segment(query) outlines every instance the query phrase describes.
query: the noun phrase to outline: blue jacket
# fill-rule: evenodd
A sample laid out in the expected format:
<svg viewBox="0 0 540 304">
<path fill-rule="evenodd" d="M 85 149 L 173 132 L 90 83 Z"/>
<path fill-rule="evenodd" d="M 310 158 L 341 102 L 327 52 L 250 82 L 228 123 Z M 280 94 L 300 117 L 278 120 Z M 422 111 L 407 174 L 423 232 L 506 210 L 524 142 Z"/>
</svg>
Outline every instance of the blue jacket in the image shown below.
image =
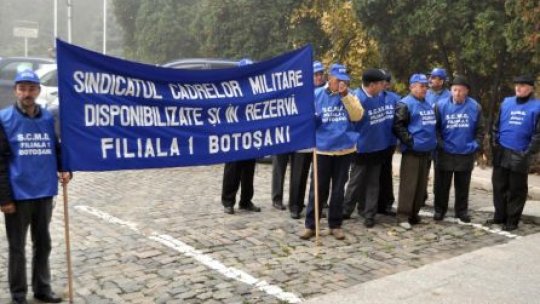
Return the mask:
<svg viewBox="0 0 540 304">
<path fill-rule="evenodd" d="M 368 153 L 381 151 L 387 148 L 389 140 L 387 139 L 388 135 L 386 121 L 387 117 L 384 96 L 380 95 L 372 97 L 369 97 L 361 87 L 355 93 L 361 104 L 364 109 L 364 118 L 360 121 L 354 124 L 355 131 L 358 132 L 358 139 L 356 143 L 357 153 Z"/>
<path fill-rule="evenodd" d="M 384 97 L 385 106 L 386 112 L 386 118 L 385 122 L 386 126 L 385 132 L 386 131 L 385 139 L 387 139 L 387 147 L 397 146 L 397 139 L 392 129 L 393 127 L 393 120 L 394 120 L 396 104 L 401 100 L 401 97 L 397 94 L 391 91 L 386 91 L 386 90 L 381 93 Z"/>
<path fill-rule="evenodd" d="M 322 87 L 315 90 L 315 108 L 317 121 L 316 132 L 316 146 L 318 151 L 331 152 L 354 148 L 358 137 L 357 132 L 355 132 L 347 111 L 342 101 L 342 97 L 338 94 L 334 94 Z"/>
<path fill-rule="evenodd" d="M 502 147 L 515 151 L 524 152 L 528 149 L 537 124 L 540 117 L 540 100 L 533 98 L 523 103 L 518 103 L 515 96 L 506 98 L 505 98 L 501 106 L 500 113 L 500 117 L 498 137 L 498 141 Z"/>
<path fill-rule="evenodd" d="M 0 122 L 2 126 L 11 151 L 11 156 L 8 161 L 9 173 L 9 180 L 14 200 L 22 200 L 35 199 L 54 196 L 58 191 L 56 136 L 54 130 L 54 121 L 53 117 L 47 110 L 41 109 L 39 114 L 33 118 L 26 116 L 18 110 L 13 105 L 0 111 Z"/>
<path fill-rule="evenodd" d="M 411 151 L 424 153 L 433 151 L 436 146 L 436 120 L 434 111 L 430 104 L 425 101 L 416 99 L 413 95 L 408 95 L 398 102 L 396 109 L 396 117 L 394 121 L 394 132 L 401 142 L 401 152 Z"/>
<path fill-rule="evenodd" d="M 430 89 L 427 92 L 425 99 L 432 107 L 434 107 L 436 103 L 440 100 L 451 97 L 450 91 L 448 89 L 444 89 L 438 94 L 434 91 Z"/>
<path fill-rule="evenodd" d="M 468 97 L 463 104 L 457 104 L 452 101 L 452 97 L 440 100 L 435 106 L 435 110 L 437 118 L 438 135 L 440 136 L 440 144 L 442 149 L 446 152 L 452 154 L 471 154 L 476 152 L 482 143 L 477 141 L 479 134 L 477 134 L 478 130 L 478 126 L 482 126 L 481 107 L 474 99 Z"/>
</svg>

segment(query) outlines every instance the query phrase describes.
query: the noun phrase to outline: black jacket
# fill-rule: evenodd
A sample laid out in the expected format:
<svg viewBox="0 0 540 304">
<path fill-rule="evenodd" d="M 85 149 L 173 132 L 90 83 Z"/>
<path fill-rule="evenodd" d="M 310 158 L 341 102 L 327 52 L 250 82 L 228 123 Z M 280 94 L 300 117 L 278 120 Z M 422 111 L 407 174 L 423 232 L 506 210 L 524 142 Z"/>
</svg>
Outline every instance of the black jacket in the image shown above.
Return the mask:
<svg viewBox="0 0 540 304">
<path fill-rule="evenodd" d="M 395 108 L 395 113 L 393 125 L 393 132 L 398 139 L 399 139 L 401 143 L 405 145 L 412 150 L 414 142 L 412 136 L 408 130 L 408 126 L 410 122 L 410 114 L 407 105 L 398 101 Z"/>
<path fill-rule="evenodd" d="M 9 178 L 9 168 L 8 163 L 11 156 L 11 150 L 2 124 L 0 124 L 0 205 L 2 205 L 13 201 L 12 196 L 12 192 L 10 183 Z"/>
</svg>

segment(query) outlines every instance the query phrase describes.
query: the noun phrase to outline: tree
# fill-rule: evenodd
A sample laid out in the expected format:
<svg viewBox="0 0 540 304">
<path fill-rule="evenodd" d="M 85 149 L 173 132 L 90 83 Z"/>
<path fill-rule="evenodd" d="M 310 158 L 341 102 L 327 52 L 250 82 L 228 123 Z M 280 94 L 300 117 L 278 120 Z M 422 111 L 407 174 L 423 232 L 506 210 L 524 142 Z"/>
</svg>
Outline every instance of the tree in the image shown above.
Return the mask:
<svg viewBox="0 0 540 304">
<path fill-rule="evenodd" d="M 113 3 L 113 11 L 117 21 L 120 26 L 123 30 L 124 50 L 124 56 L 130 58 L 134 58 L 134 55 L 136 48 L 135 38 L 136 28 L 135 24 L 137 15 L 142 2 L 143 1 L 137 0 L 115 0 Z"/>
<path fill-rule="evenodd" d="M 451 75 L 455 73 L 467 76 L 472 84 L 473 92 L 482 102 L 485 108 L 491 109 L 495 101 L 508 93 L 508 84 L 512 76 L 530 69 L 537 70 L 539 65 L 532 63 L 534 54 L 530 47 L 522 47 L 526 36 L 510 35 L 515 29 L 514 22 L 523 27 L 522 16 L 515 13 L 523 10 L 522 4 L 527 2 L 529 6 L 539 5 L 525 0 L 504 1 L 430 0 L 419 0 L 414 2 L 399 0 L 383 0 L 377 1 L 355 0 L 355 8 L 359 18 L 379 44 L 383 63 L 388 65 L 401 81 L 405 82 L 411 73 L 425 71 L 437 66 L 445 67 Z"/>
<path fill-rule="evenodd" d="M 266 1 L 260 0 L 225 0 L 221 1 L 203 0 L 198 11 L 197 21 L 193 25 L 198 33 L 197 37 L 200 44 L 202 54 L 209 57 L 239 58 L 248 57 L 256 60 L 260 60 L 274 56 L 291 49 L 289 19 L 288 12 L 297 5 L 297 1 L 291 0 Z"/>
<path fill-rule="evenodd" d="M 375 40 L 369 37 L 357 18 L 351 1 L 335 0 L 309 0 L 304 2 L 292 13 L 291 20 L 294 31 L 294 44 L 310 43 L 314 45 L 315 55 L 327 65 L 338 62 L 346 65 L 353 79 L 353 85 L 358 85 L 361 78 L 362 70 L 368 67 L 380 67 L 380 55 Z"/>
<path fill-rule="evenodd" d="M 509 47 L 509 51 L 529 51 L 533 53 L 533 63 L 536 65 L 540 64 L 540 2 L 531 0 L 513 0 L 505 2 L 506 13 L 512 17 L 506 28 L 505 35 Z"/>
<path fill-rule="evenodd" d="M 164 0 L 152 1 L 148 0 L 136 1 L 118 0 L 115 4 L 115 14 L 124 30 L 126 47 L 125 49 L 126 57 L 141 61 L 153 63 L 162 63 L 172 59 L 184 57 L 192 57 L 198 54 L 199 46 L 195 38 L 196 33 L 192 31 L 190 25 L 193 21 L 197 4 L 197 0 Z"/>
<path fill-rule="evenodd" d="M 126 56 L 139 60 L 159 63 L 176 58 L 197 57 L 210 57 L 237 58 L 248 57 L 258 60 L 271 57 L 291 49 L 291 44 L 289 38 L 289 14 L 282 14 L 295 6 L 296 0 L 280 0 L 271 2 L 259 0 L 227 0 L 219 1 L 204 0 L 200 1 L 192 0 L 175 1 L 171 0 L 160 0 L 156 1 L 144 0 L 135 1 L 129 0 L 118 0 L 115 4 L 115 13 L 125 32 Z"/>
</svg>

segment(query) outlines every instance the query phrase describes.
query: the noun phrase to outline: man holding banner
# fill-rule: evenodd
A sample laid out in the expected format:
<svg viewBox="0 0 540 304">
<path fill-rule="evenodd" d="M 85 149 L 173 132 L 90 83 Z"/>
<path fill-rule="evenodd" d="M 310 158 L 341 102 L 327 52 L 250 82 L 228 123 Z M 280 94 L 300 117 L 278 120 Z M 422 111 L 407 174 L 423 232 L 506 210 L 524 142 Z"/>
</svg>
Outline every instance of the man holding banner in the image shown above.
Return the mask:
<svg viewBox="0 0 540 304">
<path fill-rule="evenodd" d="M 222 203 L 224 207 L 224 212 L 230 214 L 234 214 L 234 206 L 237 192 L 239 187 L 241 187 L 241 192 L 239 205 L 240 209 L 248 211 L 259 212 L 261 211 L 260 207 L 255 206 L 251 200 L 252 200 L 254 193 L 253 182 L 256 160 L 254 159 L 248 159 L 250 160 L 245 160 L 227 163 L 225 164 L 224 169 L 222 193 Z M 242 59 L 238 64 L 238 66 L 246 66 L 254 63 L 249 59 Z"/>
<path fill-rule="evenodd" d="M 317 191 L 319 202 L 319 215 L 322 210 L 323 203 L 327 201 L 331 185 L 331 192 L 329 204 L 328 222 L 331 234 L 338 240 L 344 240 L 345 236 L 341 228 L 343 217 L 344 186 L 347 182 L 351 155 L 356 151 L 356 142 L 358 134 L 354 130 L 352 122 L 359 121 L 363 115 L 363 109 L 358 99 L 349 92 L 348 85 L 350 78 L 344 65 L 334 64 L 330 67 L 328 88 L 320 88 L 315 91 L 315 107 L 317 119 L 316 138 L 316 157 L 314 166 L 305 223 L 305 231 L 299 238 L 307 240 L 316 235 L 315 224 L 319 219 L 315 219 L 315 191 Z M 316 189 L 314 181 L 315 173 L 318 178 L 318 184 Z"/>
<path fill-rule="evenodd" d="M 50 283 L 51 277 L 49 263 L 49 257 L 51 250 L 51 239 L 49 229 L 53 208 L 52 198 L 58 191 L 57 172 L 63 172 L 58 175 L 62 183 L 68 183 L 70 174 L 61 170 L 57 159 L 60 151 L 54 129 L 54 119 L 50 113 L 35 103 L 36 99 L 40 92 L 40 79 L 32 70 L 26 70 L 16 74 L 15 85 L 16 104 L 0 111 L 0 207 L 5 216 L 6 233 L 9 244 L 9 259 L 8 274 L 9 286 L 13 302 L 18 304 L 27 303 L 26 296 L 28 289 L 26 274 L 25 244 L 27 232 L 30 227 L 33 244 L 32 273 L 32 286 L 35 298 L 46 303 L 58 303 L 63 300 L 52 292 Z"/>
<path fill-rule="evenodd" d="M 303 208 L 305 207 L 304 202 L 306 186 L 312 161 L 313 149 L 303 149 L 305 150 L 296 151 L 293 155 L 291 161 L 291 171 L 289 191 L 289 209 L 291 218 L 296 219 L 300 219 Z M 326 82 L 324 73 L 325 69 L 324 65 L 319 61 L 314 61 L 313 66 L 314 82 L 315 90 L 326 86 Z M 326 216 L 321 215 L 321 219 Z"/>
<path fill-rule="evenodd" d="M 130 170 L 218 164 L 246 161 L 244 177 L 250 182 L 241 185 L 244 191 L 247 185 L 252 186 L 254 159 L 269 155 L 282 154 L 315 146 L 315 124 L 313 96 L 312 48 L 308 46 L 256 64 L 246 61 L 236 68 L 212 70 L 189 70 L 166 68 L 123 60 L 94 52 L 57 40 L 59 91 L 62 140 L 62 167 L 72 171 L 97 171 Z M 241 206 L 252 211 L 260 211 L 251 201 L 252 192 L 242 195 Z M 232 212 L 237 186 L 233 193 L 227 186 L 226 204 Z M 236 172 L 234 178 L 238 181 L 243 175 Z M 226 174 L 223 182 L 233 184 Z M 178 180 L 180 186 L 190 181 Z"/>
</svg>

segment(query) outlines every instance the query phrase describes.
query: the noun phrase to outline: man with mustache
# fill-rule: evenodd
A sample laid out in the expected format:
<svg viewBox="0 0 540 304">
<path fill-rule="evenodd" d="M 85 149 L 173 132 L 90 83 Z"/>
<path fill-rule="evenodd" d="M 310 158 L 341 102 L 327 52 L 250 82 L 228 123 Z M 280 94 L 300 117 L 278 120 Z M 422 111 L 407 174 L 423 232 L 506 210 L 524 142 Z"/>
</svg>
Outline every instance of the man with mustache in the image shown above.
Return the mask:
<svg viewBox="0 0 540 304">
<path fill-rule="evenodd" d="M 35 101 L 40 92 L 40 79 L 32 70 L 25 70 L 16 74 L 14 92 L 17 100 L 15 104 L 0 111 L 0 208 L 5 216 L 6 233 L 9 245 L 8 281 L 13 303 L 18 304 L 27 303 L 26 298 L 27 290 L 25 245 L 28 228 L 30 228 L 33 243 L 32 274 L 32 287 L 35 298 L 45 303 L 58 303 L 63 300 L 53 293 L 50 282 L 51 278 L 49 263 L 49 257 L 51 250 L 51 240 L 49 228 L 53 210 L 52 197 L 58 194 L 58 178 L 63 183 L 69 183 L 71 174 L 62 170 L 59 159 L 60 152 L 57 138 L 55 134 L 53 116 L 46 110 L 37 105 Z"/>
</svg>

